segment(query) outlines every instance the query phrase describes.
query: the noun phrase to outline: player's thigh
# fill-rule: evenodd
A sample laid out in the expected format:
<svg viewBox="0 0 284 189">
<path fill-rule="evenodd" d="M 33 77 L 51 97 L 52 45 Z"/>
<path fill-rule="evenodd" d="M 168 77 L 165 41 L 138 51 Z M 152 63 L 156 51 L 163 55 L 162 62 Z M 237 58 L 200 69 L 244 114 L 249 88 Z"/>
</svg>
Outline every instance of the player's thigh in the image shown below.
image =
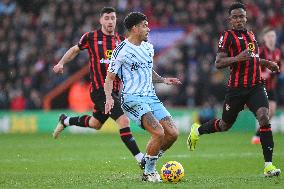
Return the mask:
<svg viewBox="0 0 284 189">
<path fill-rule="evenodd" d="M 152 111 L 148 104 L 140 101 L 140 100 L 134 98 L 130 98 L 126 100 L 125 99 L 121 106 L 126 116 L 137 124 L 142 128 L 145 129 L 143 124 L 142 123 L 142 116 L 147 113 Z"/>
<path fill-rule="evenodd" d="M 269 107 L 269 104 L 267 94 L 265 89 L 264 86 L 260 85 L 261 86 L 256 86 L 249 94 L 248 99 L 246 103 L 251 112 L 253 112 L 256 117 L 257 115 L 257 111 L 261 108 L 267 108 L 268 111 Z"/>
<path fill-rule="evenodd" d="M 113 119 L 122 123 L 122 125 L 125 125 L 127 121 L 127 120 L 126 116 L 122 116 L 124 115 L 124 113 L 121 107 L 121 102 L 119 96 L 116 94 L 112 94 L 112 96 L 114 101 L 114 105 L 110 112 L 109 117 L 111 117 Z M 104 111 L 104 106 L 103 109 Z"/>
<path fill-rule="evenodd" d="M 160 121 L 164 118 L 167 117 L 171 117 L 170 113 L 168 111 L 164 106 L 160 100 L 159 101 L 158 97 L 154 96 L 155 97 L 150 97 L 146 99 L 151 109 L 153 114 L 158 121 Z"/>
<path fill-rule="evenodd" d="M 242 97 L 241 95 L 235 95 L 227 94 L 225 98 L 225 100 L 223 106 L 222 119 L 224 122 L 225 123 L 231 125 L 235 122 L 240 111 L 241 111 L 244 109 L 245 101 Z"/>
<path fill-rule="evenodd" d="M 105 96 L 102 92 L 98 92 L 94 91 L 90 93 L 90 95 L 91 99 L 94 105 L 93 112 L 93 117 L 98 120 L 101 124 L 104 124 L 106 120 L 107 120 L 109 116 L 105 114 L 104 113 L 105 97 Z M 95 122 L 94 118 L 93 121 Z"/>
</svg>

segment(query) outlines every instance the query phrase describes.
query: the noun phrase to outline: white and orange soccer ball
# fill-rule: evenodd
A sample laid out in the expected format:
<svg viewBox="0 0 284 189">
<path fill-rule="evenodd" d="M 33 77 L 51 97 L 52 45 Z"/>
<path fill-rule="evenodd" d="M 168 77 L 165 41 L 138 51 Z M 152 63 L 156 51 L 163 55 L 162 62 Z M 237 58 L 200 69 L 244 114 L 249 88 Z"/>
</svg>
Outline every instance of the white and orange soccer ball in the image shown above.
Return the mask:
<svg viewBox="0 0 284 189">
<path fill-rule="evenodd" d="M 179 162 L 175 161 L 169 161 L 164 164 L 161 169 L 161 177 L 164 182 L 167 182 L 176 183 L 180 181 L 181 181 L 184 176 L 184 169 L 182 165 Z"/>
</svg>

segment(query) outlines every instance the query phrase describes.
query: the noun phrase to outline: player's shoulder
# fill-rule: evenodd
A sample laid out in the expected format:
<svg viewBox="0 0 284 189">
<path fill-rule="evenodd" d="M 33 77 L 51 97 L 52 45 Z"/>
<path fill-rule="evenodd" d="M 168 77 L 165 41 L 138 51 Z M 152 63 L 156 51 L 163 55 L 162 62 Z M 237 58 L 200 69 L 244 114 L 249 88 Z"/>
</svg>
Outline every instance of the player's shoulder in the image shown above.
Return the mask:
<svg viewBox="0 0 284 189">
<path fill-rule="evenodd" d="M 231 34 L 235 31 L 234 30 L 228 29 L 227 30 L 223 30 L 222 35 L 229 35 L 227 36 L 233 35 Z"/>
<path fill-rule="evenodd" d="M 146 49 L 150 50 L 154 50 L 154 48 L 152 44 L 150 42 L 146 41 L 142 41 L 142 44 L 140 44 L 146 48 Z"/>
<path fill-rule="evenodd" d="M 224 30 L 221 32 L 220 39 L 224 39 L 224 38 L 228 39 L 232 37 L 232 34 L 233 30 L 227 29 L 228 30 Z"/>
<path fill-rule="evenodd" d="M 125 41 L 123 41 L 117 45 L 113 52 L 113 57 L 115 58 L 119 56 L 124 56 L 126 52 L 126 48 L 127 44 Z"/>
</svg>

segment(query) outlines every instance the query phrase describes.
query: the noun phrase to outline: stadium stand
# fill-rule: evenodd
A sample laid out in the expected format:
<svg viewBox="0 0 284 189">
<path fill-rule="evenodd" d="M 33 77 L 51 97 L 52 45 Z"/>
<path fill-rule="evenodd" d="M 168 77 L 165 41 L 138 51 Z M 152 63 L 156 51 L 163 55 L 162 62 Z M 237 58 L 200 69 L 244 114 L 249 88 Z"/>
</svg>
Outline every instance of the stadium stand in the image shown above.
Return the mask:
<svg viewBox="0 0 284 189">
<path fill-rule="evenodd" d="M 209 1 L 183 0 L 176 1 L 172 0 L 161 1 L 153 0 L 148 1 L 130 0 L 103 1 L 75 0 L 66 1 L 60 0 L 51 1 L 37 0 L 26 1 L 2 0 L 0 4 L 0 109 L 22 110 L 27 109 L 42 109 L 44 96 L 87 64 L 87 52 L 83 53 L 67 66 L 63 75 L 58 76 L 52 72 L 52 68 L 58 61 L 68 48 L 77 43 L 84 32 L 92 30 L 98 26 L 98 10 L 105 6 L 115 6 L 118 11 L 118 32 L 123 33 L 121 20 L 129 11 L 142 11 L 148 16 L 150 28 L 183 27 L 187 33 L 185 38 L 166 50 L 168 51 L 156 59 L 157 71 L 163 75 L 176 75 L 183 81 L 183 85 L 165 90 L 158 90 L 158 94 L 167 106 L 201 106 L 209 102 L 222 103 L 225 88 L 224 87 L 227 73 L 217 71 L 214 67 L 214 58 L 220 33 L 224 28 L 226 9 L 233 1 L 229 0 L 213 0 Z M 277 43 L 284 54 L 284 2 L 280 0 L 267 0 L 259 1 L 245 0 L 248 7 L 248 18 L 251 24 L 250 28 L 258 34 L 264 26 L 269 25 L 275 27 L 278 35 Z M 279 103 L 284 105 L 284 74 L 281 74 L 278 85 Z M 68 108 L 67 91 L 57 97 L 64 100 L 56 101 L 57 105 L 50 108 Z"/>
</svg>

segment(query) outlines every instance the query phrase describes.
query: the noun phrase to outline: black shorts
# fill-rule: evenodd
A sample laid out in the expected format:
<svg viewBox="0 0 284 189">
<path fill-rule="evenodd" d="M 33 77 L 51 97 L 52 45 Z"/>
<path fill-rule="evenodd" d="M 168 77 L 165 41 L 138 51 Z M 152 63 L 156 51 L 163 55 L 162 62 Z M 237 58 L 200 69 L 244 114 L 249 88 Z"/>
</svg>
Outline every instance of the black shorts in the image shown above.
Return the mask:
<svg viewBox="0 0 284 189">
<path fill-rule="evenodd" d="M 270 101 L 275 101 L 276 102 L 277 101 L 277 97 L 276 92 L 275 90 L 267 90 L 267 94 L 269 102 Z"/>
<path fill-rule="evenodd" d="M 261 84 L 251 88 L 233 89 L 228 89 L 227 93 L 226 94 L 224 103 L 223 107 L 222 120 L 227 123 L 232 125 L 235 121 L 237 117 L 239 112 L 243 110 L 245 105 L 256 115 L 256 112 L 259 108 L 264 107 L 268 108 L 269 107 L 267 95 L 264 86 Z"/>
<path fill-rule="evenodd" d="M 111 111 L 110 114 L 104 114 L 105 106 L 105 101 L 106 99 L 105 94 L 103 89 L 98 89 L 100 90 L 92 90 L 90 94 L 91 99 L 94 104 L 93 115 L 93 117 L 99 120 L 102 124 L 110 117 L 115 120 L 117 120 L 120 116 L 124 114 L 124 113 L 121 107 L 121 102 L 118 94 L 114 93 L 112 93 L 112 96 L 114 100 L 114 106 Z"/>
</svg>

